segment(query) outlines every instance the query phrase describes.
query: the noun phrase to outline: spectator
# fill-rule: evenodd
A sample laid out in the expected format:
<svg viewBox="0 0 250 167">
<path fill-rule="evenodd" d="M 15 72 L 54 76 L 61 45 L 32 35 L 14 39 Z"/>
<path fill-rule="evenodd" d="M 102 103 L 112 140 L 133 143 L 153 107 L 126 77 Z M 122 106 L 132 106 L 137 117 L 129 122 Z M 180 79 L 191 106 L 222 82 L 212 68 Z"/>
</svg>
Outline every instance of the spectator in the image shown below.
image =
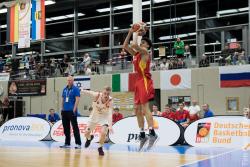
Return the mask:
<svg viewBox="0 0 250 167">
<path fill-rule="evenodd" d="M 230 50 L 228 45 L 227 44 L 223 50 L 222 50 L 220 58 L 219 63 L 220 66 L 229 65 L 231 64 L 231 57 L 232 53 L 231 48 Z"/>
<path fill-rule="evenodd" d="M 158 60 L 154 60 L 153 62 L 152 60 L 150 67 L 151 65 L 151 69 L 152 71 L 156 71 L 160 70 L 160 66 Z"/>
<path fill-rule="evenodd" d="M 5 63 L 6 65 L 10 65 L 12 61 L 11 57 L 13 56 L 11 55 L 6 55 L 7 58 Z"/>
<path fill-rule="evenodd" d="M 184 62 L 182 58 L 178 58 L 177 63 L 177 68 L 179 69 L 186 68 L 185 62 Z"/>
<path fill-rule="evenodd" d="M 54 112 L 56 111 L 53 109 L 51 109 L 49 110 L 50 114 L 48 116 L 48 121 L 53 124 L 56 122 L 60 120 L 60 118 L 58 114 Z"/>
<path fill-rule="evenodd" d="M 155 104 L 153 104 L 152 109 L 152 115 L 155 116 L 161 116 L 161 112 L 158 110 L 158 106 Z"/>
<path fill-rule="evenodd" d="M 96 63 L 97 62 L 93 62 L 92 65 L 91 70 L 92 74 L 100 74 L 100 72 L 99 68 Z"/>
<path fill-rule="evenodd" d="M 63 60 L 60 64 L 61 69 L 60 67 L 61 71 L 61 73 L 64 73 L 68 66 L 68 64 L 70 61 L 70 59 L 67 54 L 65 54 Z"/>
<path fill-rule="evenodd" d="M 14 114 L 12 110 L 11 111 L 10 101 L 8 97 L 7 96 L 5 97 L 4 98 L 2 102 L 3 116 L 3 122 L 7 121 L 6 120 L 6 119 L 9 120 L 13 118 L 14 118 Z"/>
<path fill-rule="evenodd" d="M 5 64 L 1 56 L 0 58 L 0 72 L 2 72 L 4 68 L 4 64 Z"/>
<path fill-rule="evenodd" d="M 189 112 L 188 111 L 184 109 L 184 107 L 183 103 L 180 103 L 179 106 L 179 110 L 176 111 L 175 116 L 175 120 L 176 122 L 181 124 L 184 128 L 188 126 L 190 121 L 189 114 Z"/>
<path fill-rule="evenodd" d="M 233 58 L 233 64 L 235 65 L 239 65 L 246 64 L 245 49 L 242 48 L 240 44 L 237 44 L 237 48 L 235 50 Z"/>
<path fill-rule="evenodd" d="M 168 70 L 169 68 L 169 62 L 167 62 L 166 58 L 163 58 L 162 63 L 160 65 L 160 70 Z"/>
<path fill-rule="evenodd" d="M 113 124 L 122 119 L 123 119 L 123 115 L 120 113 L 119 112 L 119 108 L 116 108 L 115 107 L 114 112 L 112 116 Z"/>
<path fill-rule="evenodd" d="M 204 112 L 204 118 L 213 117 L 214 115 L 212 111 L 210 109 L 208 104 L 204 104 L 202 107 Z"/>
<path fill-rule="evenodd" d="M 244 114 L 244 118 L 245 117 L 249 119 L 250 119 L 250 109 L 246 107 L 246 108 L 243 109 Z"/>
<path fill-rule="evenodd" d="M 199 119 L 199 114 L 201 110 L 199 105 L 197 105 L 197 101 L 195 99 L 194 101 L 193 99 L 192 104 L 189 108 L 190 122 L 193 122 Z"/>
<path fill-rule="evenodd" d="M 85 53 L 84 56 L 83 63 L 82 61 L 83 67 L 89 66 L 91 63 L 91 58 L 89 54 L 90 53 Z"/>
<path fill-rule="evenodd" d="M 161 116 L 165 118 L 172 119 L 170 120 L 175 120 L 175 114 L 171 109 L 170 105 L 166 104 L 165 107 L 164 112 L 162 112 Z"/>
<path fill-rule="evenodd" d="M 201 59 L 199 63 L 199 67 L 208 67 L 209 65 L 209 60 L 205 54 L 203 54 Z"/>
<path fill-rule="evenodd" d="M 29 57 L 29 69 L 32 70 L 35 68 L 36 63 L 34 57 L 33 58 L 32 53 Z"/>
<path fill-rule="evenodd" d="M 121 69 L 127 68 L 126 67 L 126 57 L 127 53 L 126 53 L 125 49 L 122 49 L 120 55 L 121 65 Z"/>
<path fill-rule="evenodd" d="M 92 74 L 91 69 L 88 64 L 87 66 L 86 64 L 84 71 L 85 71 L 85 75 L 91 75 Z"/>
<path fill-rule="evenodd" d="M 183 58 L 184 54 L 184 42 L 179 39 L 181 38 L 177 38 L 175 43 L 174 44 L 175 53 L 177 56 L 177 58 Z"/>
<path fill-rule="evenodd" d="M 74 75 L 75 71 L 75 69 L 73 65 L 69 62 L 68 61 L 68 66 L 65 71 L 65 73 L 64 71 L 65 76 L 72 75 Z"/>
</svg>

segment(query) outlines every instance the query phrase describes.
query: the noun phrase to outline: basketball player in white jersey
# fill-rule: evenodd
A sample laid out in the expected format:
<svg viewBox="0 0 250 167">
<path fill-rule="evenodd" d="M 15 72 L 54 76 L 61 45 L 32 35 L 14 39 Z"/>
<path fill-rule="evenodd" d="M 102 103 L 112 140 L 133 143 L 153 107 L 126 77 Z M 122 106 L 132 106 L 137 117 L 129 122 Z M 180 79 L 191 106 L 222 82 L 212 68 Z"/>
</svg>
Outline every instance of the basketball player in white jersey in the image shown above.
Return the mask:
<svg viewBox="0 0 250 167">
<path fill-rule="evenodd" d="M 90 115 L 87 130 L 85 134 L 86 139 L 85 148 L 89 147 L 90 144 L 94 137 L 91 133 L 95 128 L 97 124 L 101 125 L 102 127 L 101 133 L 100 135 L 98 151 L 100 156 L 104 155 L 103 147 L 108 131 L 111 133 L 113 132 L 112 127 L 112 118 L 113 102 L 112 97 L 110 97 L 111 88 L 109 87 L 104 87 L 103 91 L 101 92 L 97 92 L 85 90 L 81 90 L 81 94 L 91 95 L 94 99 L 92 103 L 92 107 L 93 109 Z"/>
</svg>

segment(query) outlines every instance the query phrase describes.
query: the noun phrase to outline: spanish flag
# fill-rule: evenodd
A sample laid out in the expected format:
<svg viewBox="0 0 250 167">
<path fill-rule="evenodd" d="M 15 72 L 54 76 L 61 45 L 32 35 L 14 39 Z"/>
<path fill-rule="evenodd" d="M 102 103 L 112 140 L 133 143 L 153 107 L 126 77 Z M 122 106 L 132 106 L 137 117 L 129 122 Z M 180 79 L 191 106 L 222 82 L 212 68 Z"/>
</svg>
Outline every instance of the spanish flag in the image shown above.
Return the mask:
<svg viewBox="0 0 250 167">
<path fill-rule="evenodd" d="M 18 10 L 19 4 L 17 3 L 13 6 L 8 8 L 7 17 L 7 42 L 12 43 L 18 42 L 19 36 L 18 38 L 19 30 L 19 14 Z"/>
<path fill-rule="evenodd" d="M 32 32 L 31 34 L 32 40 L 38 40 L 45 39 L 45 0 L 34 0 L 30 1 L 32 2 Z"/>
</svg>

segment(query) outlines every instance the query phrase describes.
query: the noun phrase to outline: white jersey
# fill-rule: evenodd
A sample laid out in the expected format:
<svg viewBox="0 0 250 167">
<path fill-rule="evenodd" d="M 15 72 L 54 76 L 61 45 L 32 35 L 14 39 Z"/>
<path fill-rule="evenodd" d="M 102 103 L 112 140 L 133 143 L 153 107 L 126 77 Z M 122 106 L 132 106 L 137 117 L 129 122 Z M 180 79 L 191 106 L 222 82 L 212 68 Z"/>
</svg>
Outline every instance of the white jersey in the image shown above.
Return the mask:
<svg viewBox="0 0 250 167">
<path fill-rule="evenodd" d="M 103 103 L 101 99 L 102 93 L 99 93 L 95 101 L 92 102 L 92 107 L 93 109 L 90 115 L 90 122 L 102 124 L 102 125 L 106 124 L 108 125 L 111 117 L 112 120 L 112 97 L 109 97 L 109 100 L 107 102 Z"/>
</svg>

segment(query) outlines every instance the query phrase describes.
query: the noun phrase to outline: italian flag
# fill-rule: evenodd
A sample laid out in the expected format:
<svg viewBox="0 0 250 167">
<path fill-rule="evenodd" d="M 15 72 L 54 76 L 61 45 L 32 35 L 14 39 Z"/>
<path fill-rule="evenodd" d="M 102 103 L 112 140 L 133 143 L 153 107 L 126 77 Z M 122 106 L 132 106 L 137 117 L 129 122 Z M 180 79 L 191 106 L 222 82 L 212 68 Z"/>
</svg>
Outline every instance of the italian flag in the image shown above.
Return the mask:
<svg viewBox="0 0 250 167">
<path fill-rule="evenodd" d="M 134 86 L 136 79 L 136 73 L 123 73 L 121 74 L 113 74 L 112 77 L 112 92 L 121 92 L 134 91 Z"/>
</svg>

